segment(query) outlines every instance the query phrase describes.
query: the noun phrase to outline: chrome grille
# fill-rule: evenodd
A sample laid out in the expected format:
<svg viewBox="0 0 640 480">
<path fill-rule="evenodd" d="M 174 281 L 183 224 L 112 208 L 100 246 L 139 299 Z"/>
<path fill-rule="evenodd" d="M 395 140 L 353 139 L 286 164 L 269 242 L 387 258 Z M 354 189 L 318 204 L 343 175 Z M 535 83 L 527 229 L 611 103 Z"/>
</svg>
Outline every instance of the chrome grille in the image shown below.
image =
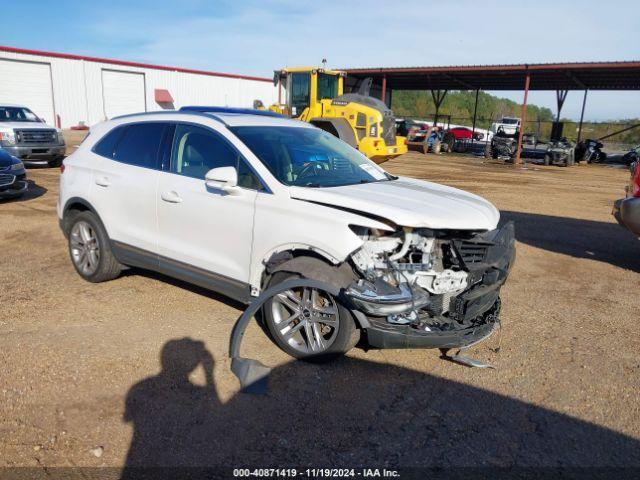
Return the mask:
<svg viewBox="0 0 640 480">
<path fill-rule="evenodd" d="M 0 186 L 5 186 L 13 184 L 15 180 L 15 175 L 5 174 L 0 174 Z"/>
<path fill-rule="evenodd" d="M 57 139 L 56 130 L 49 129 L 45 130 L 31 130 L 16 130 L 16 138 L 18 144 L 48 144 L 55 143 Z"/>
</svg>

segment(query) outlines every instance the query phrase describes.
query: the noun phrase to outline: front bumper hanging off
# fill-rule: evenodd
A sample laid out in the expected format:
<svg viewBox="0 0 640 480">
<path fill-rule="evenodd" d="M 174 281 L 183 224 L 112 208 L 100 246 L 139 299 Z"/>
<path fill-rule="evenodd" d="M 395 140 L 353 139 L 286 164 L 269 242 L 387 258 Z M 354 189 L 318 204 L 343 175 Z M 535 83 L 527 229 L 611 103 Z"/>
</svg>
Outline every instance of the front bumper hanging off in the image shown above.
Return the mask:
<svg viewBox="0 0 640 480">
<path fill-rule="evenodd" d="M 360 324 L 367 336 L 368 345 L 375 348 L 434 348 L 447 349 L 468 347 L 489 337 L 499 324 L 500 302 L 499 291 L 506 279 L 515 259 L 515 239 L 513 222 L 509 222 L 501 228 L 464 241 L 477 247 L 481 246 L 485 249 L 482 260 L 466 267 L 475 279 L 473 286 L 461 294 L 451 303 L 450 318 L 455 327 L 448 330 L 420 330 L 408 325 L 398 325 L 387 322 L 384 317 L 367 316 L 366 324 Z M 340 288 L 325 282 L 295 277 L 266 290 L 250 304 L 234 325 L 230 341 L 229 352 L 231 360 L 231 370 L 239 378 L 243 391 L 258 393 L 266 393 L 266 381 L 271 369 L 256 360 L 240 357 L 240 347 L 244 333 L 250 321 L 269 299 L 287 290 L 303 287 L 320 289 L 329 293 L 353 311 L 385 313 L 411 308 L 416 309 L 425 305 L 429 296 L 414 293 L 412 300 L 410 290 L 401 290 L 397 296 L 374 297 L 371 292 L 354 290 L 352 286 Z M 458 245 L 462 250 L 466 245 Z"/>
<path fill-rule="evenodd" d="M 305 279 L 291 279 L 266 290 L 252 302 L 239 318 L 233 328 L 230 340 L 229 353 L 231 360 L 231 369 L 240 381 L 242 390 L 248 393 L 266 393 L 266 382 L 271 369 L 256 360 L 240 357 L 241 342 L 245 331 L 250 321 L 265 303 L 269 299 L 281 293 L 294 288 L 305 287 L 321 289 L 330 293 L 336 298 L 340 298 L 340 290 L 336 287 L 320 281 Z"/>
</svg>

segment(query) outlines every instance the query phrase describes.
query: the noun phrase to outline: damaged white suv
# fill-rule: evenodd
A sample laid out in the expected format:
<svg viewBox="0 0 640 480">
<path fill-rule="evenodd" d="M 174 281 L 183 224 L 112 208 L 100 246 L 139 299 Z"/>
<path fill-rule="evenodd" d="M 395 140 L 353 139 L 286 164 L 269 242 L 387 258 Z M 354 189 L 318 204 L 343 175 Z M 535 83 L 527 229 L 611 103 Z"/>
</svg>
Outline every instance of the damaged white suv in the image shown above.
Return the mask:
<svg viewBox="0 0 640 480">
<path fill-rule="evenodd" d="M 61 227 L 68 240 L 71 259 L 78 273 L 89 282 L 112 280 L 127 266 L 147 268 L 214 290 L 247 304 L 268 287 L 296 277 L 318 280 L 333 287 L 330 291 L 308 287 L 294 288 L 267 300 L 261 319 L 276 345 L 297 358 L 327 358 L 346 352 L 360 340 L 370 348 L 459 347 L 484 339 L 497 326 L 501 289 L 515 257 L 513 224 L 497 229 L 499 213 L 493 205 L 480 197 L 449 187 L 392 175 L 334 136 L 308 124 L 261 112 L 212 107 L 185 107 L 180 111 L 124 116 L 95 126 L 77 151 L 63 162 L 58 210 Z"/>
</svg>

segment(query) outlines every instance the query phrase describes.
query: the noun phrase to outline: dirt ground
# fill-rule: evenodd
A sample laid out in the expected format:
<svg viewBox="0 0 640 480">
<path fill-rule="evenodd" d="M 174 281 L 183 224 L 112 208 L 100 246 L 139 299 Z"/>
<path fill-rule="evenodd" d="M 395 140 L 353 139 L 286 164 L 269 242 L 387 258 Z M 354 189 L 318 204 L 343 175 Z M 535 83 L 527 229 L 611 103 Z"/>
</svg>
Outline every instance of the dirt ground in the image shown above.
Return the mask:
<svg viewBox="0 0 640 480">
<path fill-rule="evenodd" d="M 241 394 L 226 354 L 232 325 L 241 312 L 241 306 L 216 294 L 155 274 L 133 270 L 105 284 L 87 284 L 74 271 L 55 215 L 59 170 L 30 168 L 31 191 L 24 199 L 0 204 L 1 285 L 0 348 L 0 466 L 98 466 L 173 465 L 338 467 L 427 466 L 640 466 L 640 242 L 616 224 L 610 213 L 613 200 L 621 196 L 628 177 L 626 170 L 584 165 L 569 168 L 534 166 L 521 170 L 477 158 L 411 153 L 384 164 L 388 171 L 451 185 L 485 196 L 502 211 L 502 219 L 516 221 L 518 259 L 503 293 L 501 349 L 497 353 L 498 336 L 473 348 L 469 355 L 493 363 L 497 369 L 471 369 L 439 359 L 436 350 L 353 351 L 344 359 L 325 366 L 293 362 L 254 327 L 247 333 L 244 354 L 275 367 L 267 396 Z M 213 377 L 206 380 L 202 348 L 185 338 L 201 341 L 213 358 Z"/>
</svg>

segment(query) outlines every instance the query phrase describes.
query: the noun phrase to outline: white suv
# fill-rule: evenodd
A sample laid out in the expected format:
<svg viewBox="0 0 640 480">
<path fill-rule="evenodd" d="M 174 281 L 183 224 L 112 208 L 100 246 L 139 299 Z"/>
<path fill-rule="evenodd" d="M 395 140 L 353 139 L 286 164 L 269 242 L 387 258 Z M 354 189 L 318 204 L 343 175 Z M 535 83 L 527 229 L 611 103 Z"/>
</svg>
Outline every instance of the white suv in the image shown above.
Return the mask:
<svg viewBox="0 0 640 480">
<path fill-rule="evenodd" d="M 277 345 L 297 358 L 328 358 L 352 349 L 360 337 L 369 347 L 386 348 L 463 346 L 487 337 L 498 323 L 499 291 L 515 258 L 513 224 L 497 229 L 499 213 L 493 205 L 480 197 L 450 187 L 392 175 L 332 135 L 311 125 L 262 112 L 212 107 L 186 107 L 179 111 L 125 116 L 94 126 L 84 143 L 63 163 L 58 210 L 61 227 L 68 239 L 71 259 L 78 273 L 91 283 L 114 279 L 126 265 L 152 269 L 216 291 L 248 304 L 266 288 L 294 277 L 310 278 L 334 286 L 341 294 L 310 288 L 293 289 L 268 300 L 263 309 L 262 322 Z"/>
</svg>

